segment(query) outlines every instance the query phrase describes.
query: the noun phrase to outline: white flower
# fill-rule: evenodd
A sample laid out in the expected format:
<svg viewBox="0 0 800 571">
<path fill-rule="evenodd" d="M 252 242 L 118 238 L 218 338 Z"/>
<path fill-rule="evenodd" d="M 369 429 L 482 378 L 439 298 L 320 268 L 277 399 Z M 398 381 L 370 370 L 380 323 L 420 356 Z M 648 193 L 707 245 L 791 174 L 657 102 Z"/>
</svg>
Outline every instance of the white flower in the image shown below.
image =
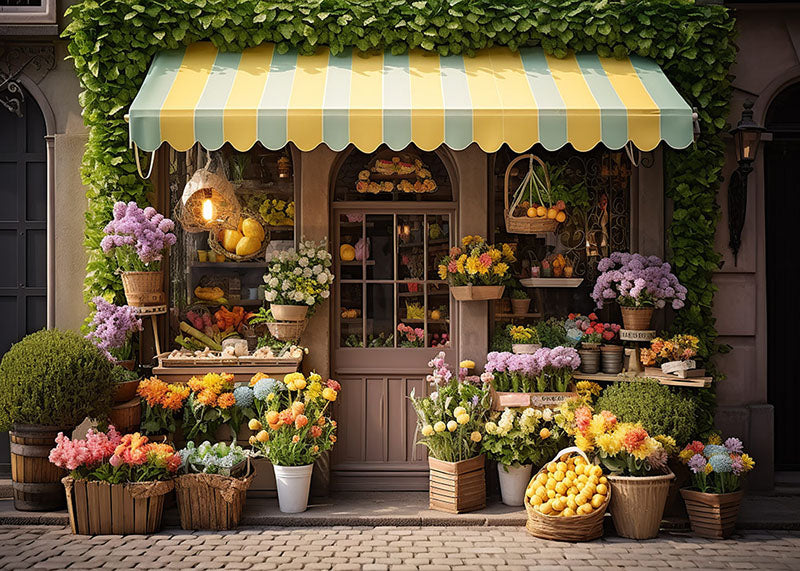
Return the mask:
<svg viewBox="0 0 800 571">
<path fill-rule="evenodd" d="M 546 421 L 551 421 L 553 417 L 553 413 L 551 409 L 547 408 L 542 412 L 542 419 Z"/>
<path fill-rule="evenodd" d="M 322 273 L 317 277 L 317 281 L 321 284 L 325 285 L 328 281 L 328 277 L 327 273 Z"/>
<path fill-rule="evenodd" d="M 309 268 L 305 268 L 302 273 L 303 277 L 308 278 L 310 278 L 312 275 L 313 274 L 311 269 Z"/>
<path fill-rule="evenodd" d="M 300 267 L 296 267 L 293 271 L 293 274 L 298 276 L 302 275 L 303 271 L 304 270 Z"/>
<path fill-rule="evenodd" d="M 309 261 L 308 258 L 304 257 L 301 257 L 298 262 L 299 266 L 303 267 L 307 267 L 309 265 Z"/>
<path fill-rule="evenodd" d="M 330 291 L 329 290 L 325 290 L 321 292 L 320 295 L 323 299 L 327 299 L 330 295 Z"/>
<path fill-rule="evenodd" d="M 269 290 L 265 292 L 265 298 L 266 300 L 271 302 L 275 300 L 277 296 L 275 291 Z"/>
<path fill-rule="evenodd" d="M 277 288 L 280 282 L 279 281 L 277 278 L 273 277 L 267 283 L 270 287 L 275 288 Z"/>
<path fill-rule="evenodd" d="M 283 291 L 287 291 L 291 289 L 292 287 L 292 283 L 288 280 L 284 280 L 281 286 L 281 288 Z"/>
<path fill-rule="evenodd" d="M 304 300 L 304 296 L 303 292 L 297 291 L 293 293 L 293 296 L 295 301 L 302 301 Z"/>
<path fill-rule="evenodd" d="M 315 301 L 314 297 L 310 295 L 305 299 L 305 303 L 310 306 L 314 305 Z"/>
</svg>

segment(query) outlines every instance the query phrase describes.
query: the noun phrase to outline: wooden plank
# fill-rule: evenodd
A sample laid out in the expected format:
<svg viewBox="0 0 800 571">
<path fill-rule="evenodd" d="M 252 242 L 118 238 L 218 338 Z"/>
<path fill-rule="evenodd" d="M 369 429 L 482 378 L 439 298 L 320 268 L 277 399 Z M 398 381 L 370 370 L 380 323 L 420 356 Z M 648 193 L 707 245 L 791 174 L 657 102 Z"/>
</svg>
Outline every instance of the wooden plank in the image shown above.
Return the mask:
<svg viewBox="0 0 800 571">
<path fill-rule="evenodd" d="M 67 506 L 71 532 L 76 535 L 78 532 L 76 524 L 76 516 L 74 504 L 75 504 L 75 497 L 74 490 L 66 493 L 66 487 L 65 490 L 67 501 Z"/>
<path fill-rule="evenodd" d="M 148 533 L 154 532 L 158 530 L 163 509 L 164 495 L 156 496 L 148 498 L 147 525 Z"/>
<path fill-rule="evenodd" d="M 134 522 L 133 532 L 139 534 L 145 534 L 147 526 L 148 502 L 148 498 L 133 498 L 133 524 Z"/>
<path fill-rule="evenodd" d="M 124 513 L 125 499 L 124 485 L 120 484 L 110 486 L 111 500 L 112 533 L 116 535 L 124 533 L 125 527 Z"/>
<path fill-rule="evenodd" d="M 111 502 L 111 485 L 105 482 L 97 482 L 96 490 L 97 502 L 97 507 L 100 533 L 107 534 L 113 530 L 113 518 Z"/>
<path fill-rule="evenodd" d="M 617 374 L 611 374 L 597 373 L 593 374 L 577 373 L 573 373 L 573 378 L 577 380 L 588 380 L 598 382 L 639 382 L 647 378 L 651 378 L 664 385 L 697 388 L 705 388 L 710 387 L 713 379 L 710 377 L 704 377 L 689 379 L 681 379 L 672 375 L 639 373 L 623 373 Z"/>
<path fill-rule="evenodd" d="M 77 516 L 76 521 L 79 534 L 90 534 L 88 507 L 87 504 L 87 496 L 86 481 L 76 480 L 73 488 L 75 495 L 75 507 Z"/>
</svg>

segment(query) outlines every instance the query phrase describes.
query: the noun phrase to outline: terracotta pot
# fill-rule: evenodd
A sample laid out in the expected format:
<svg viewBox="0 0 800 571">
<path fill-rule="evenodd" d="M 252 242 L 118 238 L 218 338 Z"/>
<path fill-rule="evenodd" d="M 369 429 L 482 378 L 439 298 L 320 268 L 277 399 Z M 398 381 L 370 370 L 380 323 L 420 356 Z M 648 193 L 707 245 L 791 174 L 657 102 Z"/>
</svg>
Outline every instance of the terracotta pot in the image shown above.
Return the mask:
<svg viewBox="0 0 800 571">
<path fill-rule="evenodd" d="M 430 499 L 430 509 L 453 513 L 462 513 L 484 508 L 486 503 L 485 460 L 484 454 L 460 462 L 448 462 L 429 457 L 430 479 L 429 489 Z"/>
<path fill-rule="evenodd" d="M 114 399 L 115 403 L 123 403 L 129 401 L 135 397 L 140 381 L 141 380 L 133 380 L 119 383 L 116 383 Z"/>
<path fill-rule="evenodd" d="M 600 351 L 601 355 L 602 369 L 605 374 L 616 374 L 622 372 L 624 351 L 622 346 L 608 345 L 610 346 L 602 346 Z"/>
<path fill-rule="evenodd" d="M 641 331 L 650 329 L 650 325 L 654 311 L 654 307 L 621 307 L 622 318 L 624 328 L 628 330 Z"/>
<path fill-rule="evenodd" d="M 735 492 L 723 494 L 714 494 L 701 492 L 684 488 L 680 490 L 685 502 L 693 532 L 700 537 L 715 539 L 723 539 L 728 537 L 734 532 L 741 502 L 744 495 L 742 490 Z"/>
<path fill-rule="evenodd" d="M 610 507 L 613 522 L 618 534 L 623 537 L 634 539 L 649 539 L 657 536 L 662 518 L 671 480 L 675 477 L 671 470 L 668 474 L 642 477 L 608 476 L 612 491 Z"/>
<path fill-rule="evenodd" d="M 273 316 L 277 321 L 303 321 L 307 315 L 308 309 L 308 305 L 288 305 L 270 304 L 270 308 Z"/>
<path fill-rule="evenodd" d="M 68 472 L 49 462 L 49 451 L 54 447 L 57 434 L 61 432 L 69 436 L 72 432 L 72 428 L 23 424 L 14 424 L 9 432 L 13 496 L 15 509 L 21 511 L 53 511 L 63 509 L 65 501 L 61 480 Z"/>
<path fill-rule="evenodd" d="M 599 349 L 593 350 L 581 349 L 578 351 L 581 361 L 581 366 L 580 368 L 581 372 L 589 374 L 594 374 L 598 372 L 600 368 L 601 352 Z"/>
<path fill-rule="evenodd" d="M 501 299 L 506 286 L 475 286 L 469 285 L 467 286 L 458 286 L 450 287 L 450 291 L 453 297 L 458 301 L 484 301 Z"/>
<path fill-rule="evenodd" d="M 163 289 L 163 275 L 161 271 L 146 271 L 142 272 L 122 272 L 122 282 L 128 305 L 135 306 L 145 306 L 160 305 L 164 303 L 165 297 Z"/>
<path fill-rule="evenodd" d="M 524 315 L 528 313 L 530 307 L 531 299 L 528 298 L 524 299 L 515 299 L 513 298 L 509 301 L 511 302 L 512 312 L 515 315 Z"/>
</svg>

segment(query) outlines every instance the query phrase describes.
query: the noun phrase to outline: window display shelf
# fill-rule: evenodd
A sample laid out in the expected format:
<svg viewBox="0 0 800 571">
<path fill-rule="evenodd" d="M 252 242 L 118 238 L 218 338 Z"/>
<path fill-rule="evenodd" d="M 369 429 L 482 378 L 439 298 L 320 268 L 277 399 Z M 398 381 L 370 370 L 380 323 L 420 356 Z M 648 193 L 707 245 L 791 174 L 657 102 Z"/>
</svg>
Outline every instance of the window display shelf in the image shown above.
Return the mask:
<svg viewBox="0 0 800 571">
<path fill-rule="evenodd" d="M 552 277 L 550 278 L 524 278 L 519 280 L 521 285 L 525 287 L 564 288 L 574 288 L 579 286 L 583 282 L 583 278 L 560 278 Z"/>
<path fill-rule="evenodd" d="M 360 261 L 354 261 L 356 260 L 352 261 L 341 261 L 340 264 L 342 266 L 360 266 L 363 264 L 362 263 L 367 266 L 374 266 L 376 261 L 372 260 L 368 260 L 364 262 Z"/>
<path fill-rule="evenodd" d="M 684 379 L 670 375 L 658 374 L 630 373 L 611 374 L 599 373 L 590 374 L 582 373 L 574 373 L 573 378 L 577 380 L 586 380 L 598 382 L 638 382 L 647 379 L 654 379 L 663 385 L 683 387 L 704 388 L 710 387 L 712 381 L 711 377 L 706 377 L 690 378 Z"/>
<path fill-rule="evenodd" d="M 250 270 L 255 269 L 266 269 L 266 261 L 250 262 L 204 262 L 194 261 L 189 263 L 191 268 L 201 268 L 206 269 L 210 268 L 229 269 L 246 269 Z"/>
</svg>

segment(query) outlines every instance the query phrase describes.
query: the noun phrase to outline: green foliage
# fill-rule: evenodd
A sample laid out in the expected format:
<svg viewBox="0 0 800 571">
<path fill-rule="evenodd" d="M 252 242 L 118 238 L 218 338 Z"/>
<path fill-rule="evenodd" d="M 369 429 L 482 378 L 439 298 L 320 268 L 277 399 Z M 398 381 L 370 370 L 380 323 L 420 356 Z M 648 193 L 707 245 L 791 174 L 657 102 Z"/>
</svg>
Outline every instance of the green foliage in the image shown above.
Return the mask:
<svg viewBox="0 0 800 571">
<path fill-rule="evenodd" d="M 543 347 L 552 348 L 560 346 L 565 346 L 567 347 L 575 345 L 567 337 L 564 325 L 564 320 L 552 317 L 546 320 L 538 322 L 535 327 L 539 338 L 539 342 Z"/>
<path fill-rule="evenodd" d="M 25 337 L 7 352 L 0 363 L 0 431 L 8 430 L 13 423 L 57 426 L 72 429 L 88 417 L 104 420 L 111 406 L 115 387 L 112 378 L 112 365 L 94 344 L 72 331 L 42 330 Z"/>
<path fill-rule="evenodd" d="M 80 98 L 90 136 L 81 171 L 88 189 L 89 208 L 86 217 L 86 245 L 89 252 L 85 297 L 111 293 L 122 302 L 122 289 L 113 260 L 98 249 L 114 200 L 133 200 L 144 205 L 150 184 L 137 176 L 124 116 L 137 92 L 155 52 L 207 39 L 223 50 L 238 50 L 273 41 L 281 54 L 293 47 L 306 54 L 325 44 L 336 54 L 349 47 L 388 50 L 396 54 L 415 48 L 447 54 L 469 54 L 494 45 L 542 47 L 546 53 L 562 57 L 570 50 L 620 57 L 632 54 L 650 58 L 659 64 L 684 98 L 698 110 L 701 132 L 699 142 L 687 150 L 666 151 L 666 195 L 673 201 L 674 212 L 669 231 L 670 257 L 679 280 L 689 289 L 687 307 L 677 313 L 675 331 L 698 335 L 704 343 L 700 356 L 708 358 L 719 351 L 711 308 L 715 290 L 710 278 L 721 258 L 713 249 L 718 210 L 715 200 L 720 183 L 724 146 L 718 135 L 724 130 L 730 98 L 729 70 L 735 58 L 734 20 L 726 6 L 697 4 L 690 0 L 633 0 L 625 2 L 586 0 L 513 0 L 499 4 L 490 0 L 433 0 L 293 1 L 163 0 L 149 3 L 138 0 L 85 0 L 69 8 L 70 25 L 64 30 L 83 90 Z M 700 398 L 713 407 L 713 391 L 706 391 Z"/>
<path fill-rule="evenodd" d="M 493 335 L 490 344 L 490 351 L 505 352 L 511 352 L 512 348 L 512 340 L 510 336 L 509 329 L 498 324 L 495 327 Z"/>
<path fill-rule="evenodd" d="M 662 434 L 673 437 L 679 446 L 683 446 L 698 434 L 698 407 L 694 399 L 655 381 L 645 381 L 641 382 L 625 382 L 617 383 L 605 389 L 594 405 L 595 411 L 610 410 L 622 421 L 627 422 L 641 423 L 651 436 Z"/>
</svg>

